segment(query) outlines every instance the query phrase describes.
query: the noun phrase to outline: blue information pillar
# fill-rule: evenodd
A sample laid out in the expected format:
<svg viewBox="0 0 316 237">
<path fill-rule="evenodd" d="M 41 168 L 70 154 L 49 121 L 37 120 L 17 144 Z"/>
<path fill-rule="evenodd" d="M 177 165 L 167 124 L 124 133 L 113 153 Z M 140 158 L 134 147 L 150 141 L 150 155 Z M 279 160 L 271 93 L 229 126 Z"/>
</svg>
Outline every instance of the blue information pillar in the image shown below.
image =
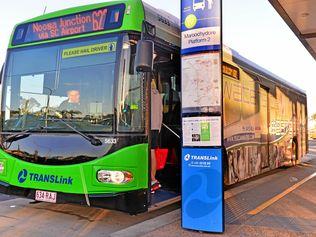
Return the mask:
<svg viewBox="0 0 316 237">
<path fill-rule="evenodd" d="M 224 232 L 224 215 L 223 174 L 223 126 L 222 65 L 221 0 L 181 0 L 181 18 L 182 40 L 181 56 L 182 64 L 182 123 L 183 131 L 182 164 L 182 227 L 186 229 L 220 233 Z"/>
</svg>

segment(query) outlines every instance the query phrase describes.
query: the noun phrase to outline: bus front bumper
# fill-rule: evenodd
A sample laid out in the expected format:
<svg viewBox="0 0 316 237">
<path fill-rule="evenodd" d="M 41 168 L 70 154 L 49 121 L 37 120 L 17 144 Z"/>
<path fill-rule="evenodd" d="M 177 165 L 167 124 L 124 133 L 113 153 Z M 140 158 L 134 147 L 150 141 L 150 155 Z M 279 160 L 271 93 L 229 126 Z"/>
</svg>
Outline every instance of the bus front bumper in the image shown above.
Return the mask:
<svg viewBox="0 0 316 237">
<path fill-rule="evenodd" d="M 57 192 L 57 196 L 56 201 L 57 204 L 76 204 L 94 207 L 97 207 L 126 212 L 132 214 L 136 214 L 148 211 L 148 190 L 144 189 L 142 190 L 138 190 L 120 193 L 91 194 L 72 194 L 60 192 Z M 7 183 L 0 181 L 0 193 L 22 197 L 35 200 L 36 189 L 23 188 L 11 185 Z M 43 191 L 51 191 L 47 190 L 40 190 Z"/>
</svg>

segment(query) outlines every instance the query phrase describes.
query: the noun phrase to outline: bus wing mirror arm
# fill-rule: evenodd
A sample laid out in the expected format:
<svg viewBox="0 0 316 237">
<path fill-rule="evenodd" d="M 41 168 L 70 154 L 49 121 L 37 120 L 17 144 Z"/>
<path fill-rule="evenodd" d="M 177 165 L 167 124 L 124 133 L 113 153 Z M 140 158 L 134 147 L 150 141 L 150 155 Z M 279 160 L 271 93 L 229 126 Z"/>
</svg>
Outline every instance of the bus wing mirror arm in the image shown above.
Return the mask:
<svg viewBox="0 0 316 237">
<path fill-rule="evenodd" d="M 154 45 L 153 41 L 149 40 L 139 40 L 137 44 L 137 49 L 135 61 L 135 66 L 136 72 L 151 72 L 153 71 L 154 51 Z"/>
<path fill-rule="evenodd" d="M 0 86 L 2 83 L 4 70 L 4 64 L 3 64 L 1 69 L 0 76 Z"/>
</svg>

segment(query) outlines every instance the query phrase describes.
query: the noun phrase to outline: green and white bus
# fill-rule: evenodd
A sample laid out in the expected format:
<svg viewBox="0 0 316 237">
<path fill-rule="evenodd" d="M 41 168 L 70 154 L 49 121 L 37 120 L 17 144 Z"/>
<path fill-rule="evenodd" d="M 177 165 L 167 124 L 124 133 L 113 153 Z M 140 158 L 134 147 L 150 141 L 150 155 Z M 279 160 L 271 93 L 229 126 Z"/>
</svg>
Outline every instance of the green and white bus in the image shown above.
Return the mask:
<svg viewBox="0 0 316 237">
<path fill-rule="evenodd" d="M 0 161 L 0 192 L 53 203 L 72 203 L 120 210 L 133 214 L 143 212 L 154 206 L 160 206 L 180 200 L 181 128 L 180 26 L 177 18 L 161 10 L 156 9 L 138 0 L 121 0 L 77 7 L 43 15 L 17 25 L 11 37 L 1 78 L 1 138 Z M 227 153 L 225 183 L 229 185 L 284 165 L 297 163 L 307 150 L 306 96 L 304 92 L 233 52 L 226 51 L 224 55 L 224 134 Z M 159 136 L 159 147 L 169 151 L 165 167 L 157 172 L 157 176 L 163 187 L 152 195 L 150 189 L 150 124 L 151 118 L 150 87 L 153 78 L 156 82 L 163 104 L 163 124 Z"/>
<path fill-rule="evenodd" d="M 150 165 L 148 158 L 149 110 L 146 94 L 148 90 L 145 78 L 152 76 L 147 73 L 136 73 L 134 69 L 137 42 L 142 36 L 155 40 L 155 63 L 158 71 L 155 76 L 162 80 L 170 80 L 172 87 L 179 83 L 179 50 L 180 36 L 177 18 L 135 0 L 127 0 L 90 5 L 68 9 L 40 16 L 17 25 L 11 38 L 2 79 L 2 135 L 0 157 L 0 184 L 2 192 L 25 196 L 32 199 L 61 203 L 70 202 L 117 209 L 133 213 L 146 211 L 151 203 L 148 172 Z M 179 169 L 168 177 L 174 188 L 166 197 L 178 197 L 179 190 L 175 180 L 180 178 Z M 179 118 L 176 123 L 170 113 L 167 119 L 171 129 L 179 129 Z M 79 102 L 75 107 L 71 100 Z M 166 81 L 162 86 L 169 86 Z M 74 106 L 67 110 L 69 104 Z M 164 100 L 169 101 L 166 94 Z"/>
</svg>

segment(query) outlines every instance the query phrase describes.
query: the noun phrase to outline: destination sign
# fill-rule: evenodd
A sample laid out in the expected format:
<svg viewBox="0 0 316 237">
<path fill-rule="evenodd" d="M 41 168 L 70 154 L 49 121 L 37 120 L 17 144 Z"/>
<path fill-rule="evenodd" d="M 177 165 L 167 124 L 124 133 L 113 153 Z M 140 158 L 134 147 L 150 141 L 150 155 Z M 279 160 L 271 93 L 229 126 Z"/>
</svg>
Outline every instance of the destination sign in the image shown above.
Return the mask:
<svg viewBox="0 0 316 237">
<path fill-rule="evenodd" d="M 78 13 L 64 16 L 47 20 L 40 21 L 19 25 L 16 29 L 14 35 L 12 44 L 16 45 L 59 38 L 76 35 L 89 33 L 120 28 L 122 24 L 125 8 L 124 4 L 116 5 L 102 8 Z"/>
<path fill-rule="evenodd" d="M 239 80 L 240 76 L 239 74 L 239 70 L 238 68 L 231 65 L 227 63 L 223 62 L 223 74 L 224 74 L 233 78 Z"/>
</svg>

